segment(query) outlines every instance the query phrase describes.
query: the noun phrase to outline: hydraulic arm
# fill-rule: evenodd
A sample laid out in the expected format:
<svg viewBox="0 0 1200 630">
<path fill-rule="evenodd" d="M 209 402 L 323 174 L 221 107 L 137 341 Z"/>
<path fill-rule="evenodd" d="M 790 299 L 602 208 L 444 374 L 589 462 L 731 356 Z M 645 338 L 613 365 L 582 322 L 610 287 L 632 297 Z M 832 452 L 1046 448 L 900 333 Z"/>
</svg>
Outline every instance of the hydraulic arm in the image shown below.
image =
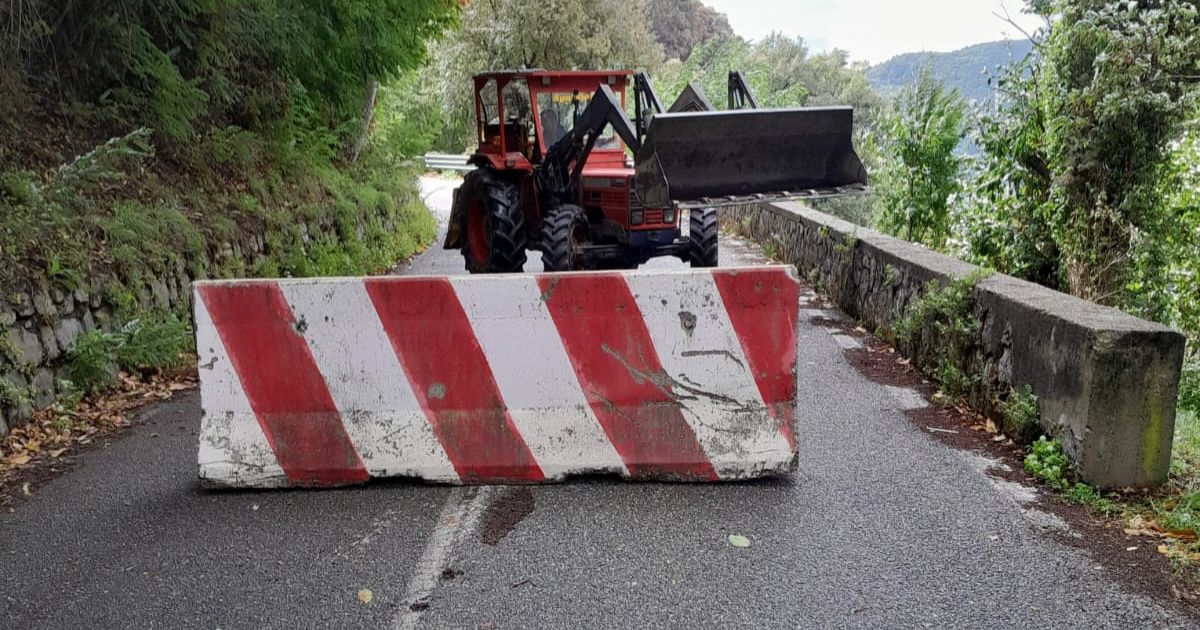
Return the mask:
<svg viewBox="0 0 1200 630">
<path fill-rule="evenodd" d="M 573 191 L 589 155 L 600 137 L 609 125 L 635 154 L 641 146 L 641 139 L 633 122 L 629 119 L 613 91 L 606 85 L 601 84 L 593 95 L 589 103 L 578 116 L 571 130 L 547 150 L 546 156 L 535 170 L 543 207 L 551 207 L 572 201 Z"/>
</svg>

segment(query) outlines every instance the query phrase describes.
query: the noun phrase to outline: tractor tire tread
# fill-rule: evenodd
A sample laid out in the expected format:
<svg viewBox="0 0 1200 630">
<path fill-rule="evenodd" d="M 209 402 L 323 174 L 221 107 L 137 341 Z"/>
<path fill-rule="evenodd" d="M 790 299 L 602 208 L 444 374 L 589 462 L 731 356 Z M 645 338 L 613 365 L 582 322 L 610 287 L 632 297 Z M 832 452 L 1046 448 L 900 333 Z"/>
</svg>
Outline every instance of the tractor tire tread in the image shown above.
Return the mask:
<svg viewBox="0 0 1200 630">
<path fill-rule="evenodd" d="M 468 271 L 472 273 L 510 273 L 521 272 L 527 260 L 526 248 L 527 244 L 524 213 L 520 200 L 520 192 L 518 186 L 490 169 L 480 168 L 467 174 L 462 187 L 464 203 L 469 195 L 484 194 L 484 205 L 489 215 L 485 224 L 491 228 L 489 261 L 485 268 L 481 268 L 473 261 L 468 244 L 462 248 Z M 465 224 L 462 232 L 466 240 L 467 230 Z"/>
<path fill-rule="evenodd" d="M 554 209 L 547 215 L 543 222 L 542 241 L 543 252 L 542 257 L 544 271 L 549 272 L 569 271 L 577 268 L 577 263 L 571 259 L 572 235 L 575 223 L 580 220 L 586 221 L 585 210 L 575 205 L 565 204 Z"/>
<path fill-rule="evenodd" d="M 689 230 L 688 261 L 693 268 L 706 268 L 719 266 L 719 242 L 717 212 L 716 208 L 702 208 L 689 211 Z"/>
</svg>

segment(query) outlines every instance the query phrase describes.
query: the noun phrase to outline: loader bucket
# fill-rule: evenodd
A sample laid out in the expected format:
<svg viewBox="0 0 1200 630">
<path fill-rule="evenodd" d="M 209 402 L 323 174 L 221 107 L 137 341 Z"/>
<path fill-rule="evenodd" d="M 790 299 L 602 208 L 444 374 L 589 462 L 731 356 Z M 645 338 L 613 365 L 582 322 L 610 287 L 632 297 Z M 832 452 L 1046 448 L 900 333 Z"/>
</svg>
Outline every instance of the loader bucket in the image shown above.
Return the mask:
<svg viewBox="0 0 1200 630">
<path fill-rule="evenodd" d="M 655 115 L 635 159 L 635 186 L 643 204 L 649 207 L 694 207 L 731 205 L 770 198 L 831 196 L 865 191 L 867 172 L 852 147 L 852 109 L 848 107 L 689 112 Z"/>
<path fill-rule="evenodd" d="M 207 486 L 241 488 L 349 485 L 380 477 L 409 477 L 450 484 L 501 484 L 557 481 L 577 474 L 610 474 L 632 480 L 711 482 L 787 474 L 797 467 L 795 432 L 798 283 L 791 267 L 763 266 L 662 272 L 590 272 L 432 277 L 388 277 L 211 281 L 195 283 L 195 319 L 202 409 L 198 457 L 200 479 Z"/>
</svg>

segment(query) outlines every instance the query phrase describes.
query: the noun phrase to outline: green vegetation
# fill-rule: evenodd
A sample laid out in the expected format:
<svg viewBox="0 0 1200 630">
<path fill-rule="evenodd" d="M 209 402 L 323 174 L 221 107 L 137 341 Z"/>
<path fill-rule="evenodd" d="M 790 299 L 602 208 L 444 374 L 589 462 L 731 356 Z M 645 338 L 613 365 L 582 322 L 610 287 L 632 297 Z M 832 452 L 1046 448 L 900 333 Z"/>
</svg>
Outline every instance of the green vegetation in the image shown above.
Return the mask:
<svg viewBox="0 0 1200 630">
<path fill-rule="evenodd" d="M 1011 391 L 1007 398 L 999 402 L 998 406 L 1003 422 L 1003 429 L 1006 434 L 1023 438 L 1030 437 L 1040 431 L 1038 401 L 1030 386 L 1026 385 L 1023 389 Z"/>
<path fill-rule="evenodd" d="M 951 225 L 950 201 L 960 188 L 960 173 L 963 160 L 955 152 L 965 131 L 967 106 L 956 91 L 947 89 L 926 70 L 922 70 L 915 84 L 901 90 L 892 109 L 883 117 L 884 142 L 883 151 L 887 158 L 877 179 L 881 190 L 878 223 L 883 230 L 911 241 L 922 242 L 936 249 L 944 249 Z"/>
<path fill-rule="evenodd" d="M 550 11 L 543 0 L 502 0 L 487 2 L 473 2 L 463 10 L 460 27 L 434 46 L 431 61 L 423 72 L 424 81 L 440 100 L 443 126 L 436 146 L 444 151 L 459 152 L 475 143 L 474 126 L 475 120 L 472 75 L 487 71 L 518 68 L 573 69 L 634 68 L 657 69 L 664 53 L 647 26 L 646 5 L 642 0 L 565 0 L 555 3 Z"/>
<path fill-rule="evenodd" d="M 1026 471 L 1037 479 L 1058 490 L 1063 491 L 1069 489 L 1070 483 L 1068 479 L 1070 468 L 1069 461 L 1058 440 L 1051 440 L 1043 436 L 1031 444 L 1024 460 L 1024 467 Z"/>
<path fill-rule="evenodd" d="M 67 354 L 70 382 L 81 392 L 88 393 L 99 391 L 111 385 L 119 370 L 136 373 L 146 373 L 162 369 L 178 367 L 184 362 L 183 353 L 192 349 L 192 336 L 188 322 L 172 314 L 159 314 L 148 320 L 132 320 L 113 333 L 95 330 L 80 335 Z"/>
<path fill-rule="evenodd" d="M 921 294 L 894 324 L 893 333 L 901 349 L 925 372 L 939 383 L 944 394 L 955 401 L 984 385 L 978 366 L 979 335 L 980 323 L 974 312 L 973 290 L 976 284 L 990 273 L 982 270 L 963 278 L 949 281 L 943 285 L 936 281 L 928 282 Z"/>
<path fill-rule="evenodd" d="M 454 24 L 461 9 L 454 0 L 106 0 L 84 3 L 63 0 L 18 0 L 0 5 L 0 133 L 0 284 L 5 300 L 33 289 L 102 291 L 115 319 L 78 337 L 61 361 L 73 384 L 66 391 L 92 392 L 110 385 L 117 371 L 150 372 L 175 365 L 191 339 L 186 318 L 160 311 L 151 287 L 186 270 L 192 277 L 293 276 L 377 273 L 419 250 L 434 237 L 434 222 L 416 193 L 413 157 L 427 150 L 442 125 L 434 102 L 418 88 L 428 40 Z M 8 408 L 29 399 L 30 368 L 16 350 L 0 353 L 0 375 L 15 373 L 21 378 L 0 381 L 0 403 Z"/>
<path fill-rule="evenodd" d="M 1179 397 L 1174 472 L 1176 483 L 1190 488 L 1196 480 L 1197 416 L 1200 411 L 1200 154 L 1200 133 L 1195 124 L 1200 114 L 1200 9 L 1192 2 L 1133 3 L 1122 0 L 1028 0 L 1026 10 L 1047 18 L 1047 26 L 1033 34 L 1032 55 L 1018 56 L 993 77 L 997 98 L 976 110 L 963 126 L 937 124 L 938 116 L 903 115 L 914 110 L 911 97 L 898 99 L 892 125 L 882 125 L 883 163 L 908 169 L 885 168 L 877 180 L 879 209 L 872 219 L 885 229 L 988 267 L 1176 327 L 1189 338 Z M 945 151 L 913 152 L 911 146 L 952 146 L 969 137 L 979 155 L 967 162 L 947 207 L 944 195 L 912 195 L 929 183 L 929 173 L 954 171 Z M 908 231 L 902 220 L 910 216 L 931 217 L 934 228 Z M 925 77 L 904 94 L 936 93 Z M 896 77 L 902 59 L 874 73 Z M 939 79 L 957 85 L 962 77 L 940 72 Z"/>
<path fill-rule="evenodd" d="M 1063 494 L 1066 499 L 1087 506 L 1094 511 L 1106 515 L 1118 514 L 1122 508 L 1117 502 L 1084 483 L 1070 481 L 1071 473 L 1068 459 L 1057 439 L 1048 439 L 1043 436 L 1030 445 L 1024 460 L 1024 468 L 1030 475 Z"/>
</svg>

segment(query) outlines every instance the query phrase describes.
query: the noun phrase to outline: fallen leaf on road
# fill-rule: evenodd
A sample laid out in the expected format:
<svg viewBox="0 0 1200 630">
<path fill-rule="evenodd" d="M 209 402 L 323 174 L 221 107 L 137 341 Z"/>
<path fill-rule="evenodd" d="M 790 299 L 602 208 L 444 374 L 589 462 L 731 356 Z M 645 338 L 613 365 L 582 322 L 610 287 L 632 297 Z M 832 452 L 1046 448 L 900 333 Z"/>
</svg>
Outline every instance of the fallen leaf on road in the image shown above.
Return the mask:
<svg viewBox="0 0 1200 630">
<path fill-rule="evenodd" d="M 59 449 L 52 450 L 48 452 L 48 453 L 51 458 L 58 458 L 68 449 L 64 448 Z"/>
<path fill-rule="evenodd" d="M 999 432 L 998 427 L 992 420 L 988 419 L 985 424 L 985 430 L 989 433 L 995 434 Z"/>
<path fill-rule="evenodd" d="M 746 548 L 750 546 L 750 541 L 747 537 L 734 534 L 728 535 L 728 541 L 731 546 L 738 548 Z"/>
<path fill-rule="evenodd" d="M 1133 536 L 1156 536 L 1159 534 L 1154 531 L 1146 529 L 1139 529 L 1127 528 L 1123 530 L 1126 535 Z"/>
<path fill-rule="evenodd" d="M 22 492 L 27 496 L 31 495 L 30 483 L 29 482 L 25 482 L 22 486 Z"/>
<path fill-rule="evenodd" d="M 14 466 L 22 466 L 29 463 L 31 458 L 28 454 L 22 454 L 18 454 L 12 455 L 7 458 L 8 463 Z"/>
<path fill-rule="evenodd" d="M 359 602 L 363 604 L 369 604 L 373 599 L 373 592 L 368 589 L 361 589 L 357 591 L 356 596 Z"/>
</svg>

